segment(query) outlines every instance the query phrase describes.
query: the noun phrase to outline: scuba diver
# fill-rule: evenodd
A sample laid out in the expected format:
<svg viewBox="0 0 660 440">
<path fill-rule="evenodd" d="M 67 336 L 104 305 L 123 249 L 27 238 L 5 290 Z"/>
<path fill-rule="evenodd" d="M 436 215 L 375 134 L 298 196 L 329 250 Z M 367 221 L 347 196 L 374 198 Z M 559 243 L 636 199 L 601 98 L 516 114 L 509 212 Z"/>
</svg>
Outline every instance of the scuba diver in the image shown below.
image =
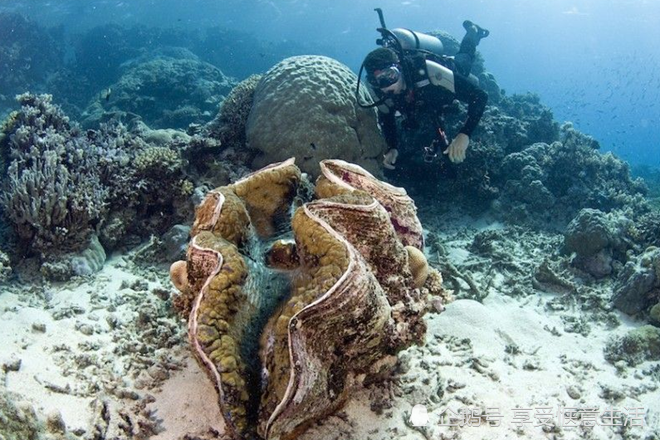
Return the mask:
<svg viewBox="0 0 660 440">
<path fill-rule="evenodd" d="M 402 127 L 409 129 L 417 128 L 417 115 L 428 114 L 432 116 L 437 128 L 434 141 L 422 151 L 425 163 L 433 162 L 440 151 L 456 164 L 462 162 L 465 158 L 471 135 L 482 117 L 488 98 L 487 93 L 479 87 L 477 78 L 470 74 L 477 47 L 481 39 L 489 36 L 489 31 L 467 20 L 463 23 L 466 33 L 460 45 L 459 51 L 453 58 L 439 55 L 442 50 L 442 42 L 434 37 L 404 29 L 387 30 L 380 9 L 376 9 L 379 15 L 382 27 L 378 29 L 384 37 L 376 42 L 384 46 L 369 53 L 362 64 L 375 103 L 364 107 L 377 107 L 379 123 L 389 149 L 383 156 L 383 167 L 394 171 L 399 152 L 397 148 L 397 116 L 402 116 Z M 467 103 L 467 119 L 454 139 L 449 144 L 444 129 L 444 115 L 455 99 Z"/>
</svg>

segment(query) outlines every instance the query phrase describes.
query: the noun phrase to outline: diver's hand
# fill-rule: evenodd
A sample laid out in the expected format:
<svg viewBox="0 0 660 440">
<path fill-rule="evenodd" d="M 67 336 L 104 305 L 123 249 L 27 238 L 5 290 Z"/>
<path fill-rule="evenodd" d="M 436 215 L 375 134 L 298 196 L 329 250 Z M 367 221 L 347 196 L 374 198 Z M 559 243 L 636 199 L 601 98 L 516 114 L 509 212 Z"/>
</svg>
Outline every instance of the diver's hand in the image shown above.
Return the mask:
<svg viewBox="0 0 660 440">
<path fill-rule="evenodd" d="M 459 163 L 463 162 L 466 156 L 466 151 L 468 147 L 469 143 L 469 137 L 463 133 L 459 133 L 453 140 L 447 149 L 442 154 L 448 154 L 450 160 L 454 163 Z"/>
<path fill-rule="evenodd" d="M 398 150 L 395 148 L 391 148 L 384 154 L 383 159 L 383 166 L 388 169 L 392 170 L 395 169 L 395 164 L 398 157 Z"/>
</svg>

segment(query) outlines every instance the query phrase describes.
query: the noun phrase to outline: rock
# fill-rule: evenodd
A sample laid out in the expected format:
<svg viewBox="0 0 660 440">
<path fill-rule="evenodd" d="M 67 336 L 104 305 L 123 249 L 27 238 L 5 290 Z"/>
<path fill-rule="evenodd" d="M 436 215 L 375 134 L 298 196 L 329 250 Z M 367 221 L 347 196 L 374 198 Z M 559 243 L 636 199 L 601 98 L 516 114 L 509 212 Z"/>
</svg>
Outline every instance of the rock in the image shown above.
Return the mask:
<svg viewBox="0 0 660 440">
<path fill-rule="evenodd" d="M 612 298 L 615 307 L 627 314 L 634 315 L 643 311 L 653 304 L 653 298 L 660 298 L 660 279 L 656 273 L 655 266 L 660 263 L 660 249 L 654 248 L 650 248 L 650 250 L 640 256 L 634 261 L 629 261 L 625 266 L 620 276 Z"/>
<path fill-rule="evenodd" d="M 90 238 L 86 248 L 80 252 L 74 253 L 55 255 L 49 260 L 44 262 L 40 270 L 43 276 L 50 281 L 66 281 L 75 276 L 89 276 L 101 270 L 106 260 L 106 254 L 104 249 L 96 235 L 92 235 Z"/>
<path fill-rule="evenodd" d="M 634 366 L 646 361 L 656 361 L 660 360 L 660 328 L 648 325 L 629 331 L 625 336 L 611 339 L 607 344 L 604 350 L 606 360 L 614 365 L 623 360 L 628 366 Z"/>
<path fill-rule="evenodd" d="M 579 400 L 581 397 L 581 393 L 578 387 L 574 385 L 571 385 L 566 388 L 567 393 L 571 399 L 575 400 Z"/>
<path fill-rule="evenodd" d="M 44 323 L 40 323 L 36 322 L 32 324 L 32 330 L 38 333 L 45 333 L 46 331 L 46 326 Z"/>
<path fill-rule="evenodd" d="M 10 260 L 8 255 L 0 249 L 0 283 L 7 281 L 11 275 L 12 271 Z"/>
<path fill-rule="evenodd" d="M 659 303 L 652 307 L 650 311 L 650 319 L 653 324 L 657 326 L 660 326 L 660 301 Z"/>
<path fill-rule="evenodd" d="M 595 209 L 583 209 L 578 214 L 568 225 L 564 234 L 564 246 L 566 251 L 570 253 L 574 252 L 580 257 L 591 257 L 609 246 L 613 240 L 611 230 L 607 219 L 604 213 Z"/>
<path fill-rule="evenodd" d="M 613 262 L 611 249 L 603 249 L 591 256 L 583 257 L 578 256 L 573 260 L 573 264 L 584 270 L 596 278 L 603 278 L 611 274 L 613 270 L 612 262 Z"/>
<path fill-rule="evenodd" d="M 46 422 L 46 427 L 49 432 L 55 434 L 66 434 L 66 425 L 64 421 L 60 412 L 55 410 L 47 415 Z"/>
<path fill-rule="evenodd" d="M 6 372 L 15 372 L 19 371 L 22 363 L 22 360 L 18 358 L 12 358 L 8 360 L 3 362 L 2 367 L 3 371 Z"/>
</svg>

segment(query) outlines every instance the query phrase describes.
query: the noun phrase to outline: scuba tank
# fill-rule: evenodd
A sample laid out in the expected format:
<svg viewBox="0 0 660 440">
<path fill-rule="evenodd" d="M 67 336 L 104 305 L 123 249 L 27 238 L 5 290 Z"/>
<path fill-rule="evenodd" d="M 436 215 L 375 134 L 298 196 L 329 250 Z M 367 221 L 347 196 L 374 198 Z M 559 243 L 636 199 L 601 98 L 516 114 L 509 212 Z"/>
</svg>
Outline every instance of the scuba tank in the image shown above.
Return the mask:
<svg viewBox="0 0 660 440">
<path fill-rule="evenodd" d="M 403 28 L 396 28 L 388 31 L 390 32 L 389 38 L 395 38 L 403 51 L 423 51 L 430 52 L 436 55 L 440 56 L 443 54 L 444 48 L 442 42 L 437 37 Z M 385 39 L 378 39 L 377 41 L 382 41 L 386 45 Z"/>
<path fill-rule="evenodd" d="M 396 51 L 402 63 L 405 63 L 405 56 L 407 52 L 421 52 L 439 57 L 443 57 L 444 48 L 441 40 L 433 36 L 403 28 L 387 29 L 381 8 L 374 8 L 378 15 L 381 27 L 376 30 L 381 34 L 381 38 L 376 40 L 376 44 Z M 363 61 L 358 74 L 358 80 L 355 95 L 358 105 L 363 108 L 372 108 L 380 105 L 385 101 L 385 97 L 371 104 L 362 104 L 359 93 L 362 75 L 364 68 L 364 63 Z M 370 87 L 368 86 L 371 96 L 374 96 Z"/>
</svg>

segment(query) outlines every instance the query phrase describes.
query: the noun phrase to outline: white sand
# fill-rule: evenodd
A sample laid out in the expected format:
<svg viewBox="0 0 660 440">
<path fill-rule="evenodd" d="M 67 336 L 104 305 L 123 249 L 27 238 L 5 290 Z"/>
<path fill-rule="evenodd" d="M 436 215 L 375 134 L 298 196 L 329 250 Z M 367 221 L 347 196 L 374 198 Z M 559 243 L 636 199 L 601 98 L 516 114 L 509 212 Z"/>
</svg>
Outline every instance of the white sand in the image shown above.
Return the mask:
<svg viewBox="0 0 660 440">
<path fill-rule="evenodd" d="M 652 364 L 643 364 L 621 376 L 603 357 L 603 347 L 610 336 L 619 335 L 638 324 L 622 318 L 623 324 L 613 331 L 595 323 L 589 336 L 563 332 L 562 312 L 550 313 L 543 306 L 552 296 L 544 293 L 520 299 L 503 296 L 495 282 L 483 304 L 470 300 L 458 300 L 448 306 L 444 314 L 428 316 L 427 345 L 412 348 L 401 354 L 403 369 L 395 384 L 359 391 L 341 412 L 305 433 L 304 440 L 357 439 L 501 439 L 578 438 L 601 439 L 636 438 L 659 429 L 660 401 L 657 382 L 642 372 Z M 20 370 L 4 373 L 4 387 L 30 401 L 41 416 L 59 410 L 69 430 L 89 434 L 93 426 L 103 425 L 107 436 L 122 436 L 118 414 L 124 413 L 132 420 L 150 420 L 162 431 L 151 439 L 176 440 L 191 432 L 202 438 L 220 438 L 213 433 L 223 430 L 214 387 L 190 355 L 183 336 L 176 347 L 156 350 L 161 365 L 169 355 L 173 365 L 161 379 L 148 382 L 161 370 L 140 366 L 139 354 L 125 347 L 139 347 L 138 306 L 145 302 L 157 308 L 159 300 L 148 290 L 158 287 L 170 289 L 165 277 L 150 277 L 147 290 L 119 288 L 140 279 L 121 258 L 110 261 L 92 282 L 53 288 L 51 301 L 35 300 L 35 294 L 18 287 L 0 287 L 0 366 L 20 358 Z M 559 407 L 593 407 L 602 412 L 606 409 L 644 408 L 646 426 L 629 430 L 597 426 L 592 429 L 562 427 L 556 416 Z M 458 411 L 462 406 L 475 410 L 495 407 L 502 417 L 501 426 L 455 427 L 440 426 L 442 410 Z M 513 423 L 515 408 L 529 408 L 531 419 L 538 408 L 547 407 L 554 413 L 555 427 L 546 432 L 530 423 L 519 430 Z M 425 404 L 431 421 L 423 428 L 408 426 L 404 422 L 414 404 Z M 103 400 L 111 410 L 110 420 L 99 422 L 99 404 Z M 456 264 L 469 259 L 468 251 L 450 251 Z M 52 315 L 77 307 L 80 312 L 55 321 Z M 622 400 L 609 401 L 603 390 L 620 391 Z M 157 326 L 185 327 L 172 316 Z M 371 401 L 379 401 L 383 409 L 380 415 L 371 410 Z M 121 324 L 113 328 L 107 323 L 110 315 Z M 116 390 L 137 391 L 132 397 Z M 507 353 L 507 348 L 517 347 L 517 353 Z"/>
</svg>

